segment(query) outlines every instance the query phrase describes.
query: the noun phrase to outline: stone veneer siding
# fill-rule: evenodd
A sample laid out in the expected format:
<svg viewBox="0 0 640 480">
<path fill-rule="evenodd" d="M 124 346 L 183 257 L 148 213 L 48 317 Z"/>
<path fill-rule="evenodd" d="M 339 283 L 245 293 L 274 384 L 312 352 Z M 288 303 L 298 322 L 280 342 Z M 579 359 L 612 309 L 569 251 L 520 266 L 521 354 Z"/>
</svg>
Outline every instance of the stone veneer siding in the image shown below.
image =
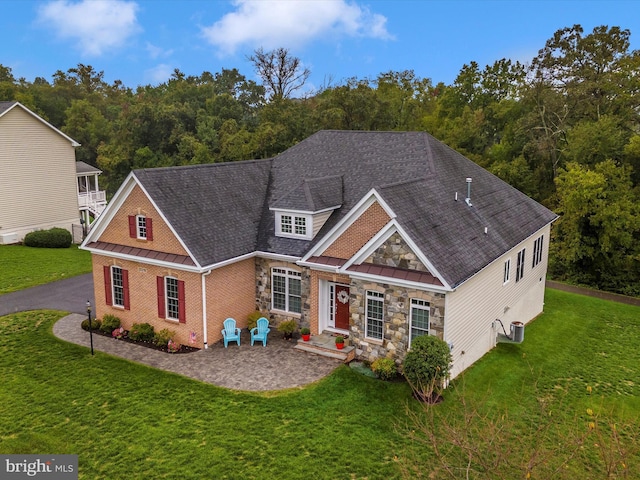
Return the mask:
<svg viewBox="0 0 640 480">
<path fill-rule="evenodd" d="M 399 233 L 396 232 L 373 253 L 370 257 L 366 259 L 364 263 L 370 263 L 374 264 L 419 271 L 428 272 L 427 268 L 423 263 L 418 260 L 416 255 L 402 238 Z"/>
<path fill-rule="evenodd" d="M 444 333 L 445 295 L 440 293 L 416 290 L 387 284 L 380 284 L 352 279 L 350 293 L 351 298 L 350 311 L 350 329 L 352 344 L 356 346 L 356 354 L 358 358 L 372 362 L 379 357 L 386 357 L 394 359 L 397 364 L 401 363 L 406 353 L 409 342 L 410 312 L 412 297 L 430 302 L 430 330 L 434 330 L 439 338 L 443 339 Z M 383 337 L 382 341 L 365 338 L 366 318 L 366 290 L 376 291 L 384 294 L 384 314 Z"/>
<path fill-rule="evenodd" d="M 311 283 L 310 270 L 292 263 L 261 258 L 256 258 L 255 264 L 257 308 L 269 319 L 270 324 L 276 326 L 283 321 L 290 320 L 297 320 L 299 327 L 305 326 L 310 327 L 310 287 Z M 301 314 L 291 313 L 272 309 L 271 286 L 271 269 L 275 267 L 286 268 L 301 272 Z"/>
</svg>

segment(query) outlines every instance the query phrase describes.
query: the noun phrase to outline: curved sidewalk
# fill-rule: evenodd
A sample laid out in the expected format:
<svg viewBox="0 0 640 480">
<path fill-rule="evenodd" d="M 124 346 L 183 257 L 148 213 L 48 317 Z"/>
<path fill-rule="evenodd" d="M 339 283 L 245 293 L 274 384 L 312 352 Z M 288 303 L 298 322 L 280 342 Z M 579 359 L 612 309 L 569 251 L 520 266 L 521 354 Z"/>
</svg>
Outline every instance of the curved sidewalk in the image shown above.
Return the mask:
<svg viewBox="0 0 640 480">
<path fill-rule="evenodd" d="M 243 329 L 240 348 L 234 343 L 225 349 L 221 343 L 212 344 L 207 350 L 184 354 L 171 354 L 94 334 L 93 339 L 94 349 L 109 354 L 226 388 L 248 391 L 267 391 L 301 387 L 321 379 L 343 363 L 339 360 L 324 357 L 293 349 L 295 341 L 285 341 L 277 331 L 272 331 L 269 335 L 266 348 L 260 342 L 251 347 L 249 332 Z M 87 347 L 91 346 L 89 333 L 81 329 L 80 324 L 87 316 L 79 314 L 71 314 L 57 321 L 53 328 L 54 333 L 59 339 Z"/>
</svg>

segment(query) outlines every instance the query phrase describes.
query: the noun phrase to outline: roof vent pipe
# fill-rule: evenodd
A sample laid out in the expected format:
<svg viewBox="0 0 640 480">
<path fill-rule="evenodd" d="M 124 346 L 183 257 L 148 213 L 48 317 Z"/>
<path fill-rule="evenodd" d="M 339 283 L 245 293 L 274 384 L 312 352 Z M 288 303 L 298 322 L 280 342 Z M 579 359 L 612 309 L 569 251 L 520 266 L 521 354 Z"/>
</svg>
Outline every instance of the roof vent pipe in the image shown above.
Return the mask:
<svg viewBox="0 0 640 480">
<path fill-rule="evenodd" d="M 466 201 L 467 205 L 471 207 L 472 206 L 471 199 L 471 186 L 472 178 L 468 177 L 466 178 L 467 188 L 467 197 L 465 201 Z"/>
</svg>

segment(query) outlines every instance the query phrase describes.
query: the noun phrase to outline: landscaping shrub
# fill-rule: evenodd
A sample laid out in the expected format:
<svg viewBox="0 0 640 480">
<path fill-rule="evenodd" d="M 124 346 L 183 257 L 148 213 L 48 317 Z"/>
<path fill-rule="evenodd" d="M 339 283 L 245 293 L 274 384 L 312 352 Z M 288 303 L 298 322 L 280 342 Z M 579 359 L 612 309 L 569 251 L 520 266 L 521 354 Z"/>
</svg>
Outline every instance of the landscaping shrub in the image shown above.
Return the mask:
<svg viewBox="0 0 640 480">
<path fill-rule="evenodd" d="M 174 338 L 176 334 L 174 331 L 167 329 L 163 329 L 158 332 L 156 332 L 154 336 L 153 343 L 157 346 L 161 347 L 163 346 L 167 346 L 170 340 Z"/>
<path fill-rule="evenodd" d="M 48 230 L 39 230 L 28 233 L 25 237 L 23 242 L 25 246 L 45 248 L 70 248 L 72 241 L 72 237 L 70 232 L 66 229 L 54 227 Z"/>
<path fill-rule="evenodd" d="M 397 373 L 397 369 L 394 360 L 387 358 L 377 358 L 371 365 L 372 370 L 380 379 L 385 380 L 390 380 L 394 378 Z"/>
<path fill-rule="evenodd" d="M 257 325 L 257 320 L 262 317 L 264 316 L 261 311 L 256 310 L 256 311 L 250 314 L 247 318 L 247 328 L 250 330 L 256 327 Z"/>
<path fill-rule="evenodd" d="M 98 319 L 92 319 L 91 322 L 91 326 L 93 331 L 100 330 L 101 326 L 101 321 Z M 90 320 L 86 319 L 81 322 L 81 328 L 86 331 L 89 331 L 89 321 Z"/>
<path fill-rule="evenodd" d="M 137 341 L 152 342 L 154 338 L 154 327 L 147 323 L 134 323 L 131 328 L 128 335 L 131 340 Z"/>
<path fill-rule="evenodd" d="M 121 322 L 120 318 L 115 316 L 111 314 L 105 314 L 102 320 L 102 324 L 100 330 L 105 333 L 110 334 L 117 328 L 121 327 Z"/>
<path fill-rule="evenodd" d="M 430 397 L 434 391 L 442 387 L 444 382 L 448 378 L 452 358 L 448 344 L 435 336 L 424 335 L 413 339 L 411 346 L 411 350 L 407 353 L 403 362 L 403 372 L 405 377 L 411 385 L 415 392 L 420 394 L 424 397 Z"/>
</svg>

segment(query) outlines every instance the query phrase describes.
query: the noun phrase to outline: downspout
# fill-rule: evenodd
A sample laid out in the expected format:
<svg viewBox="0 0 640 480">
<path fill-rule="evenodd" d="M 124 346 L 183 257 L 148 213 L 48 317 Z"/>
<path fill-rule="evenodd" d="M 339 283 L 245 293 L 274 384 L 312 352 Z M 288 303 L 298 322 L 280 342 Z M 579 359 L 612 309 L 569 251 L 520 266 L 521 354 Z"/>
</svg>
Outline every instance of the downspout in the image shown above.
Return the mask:
<svg viewBox="0 0 640 480">
<path fill-rule="evenodd" d="M 207 312 L 206 289 L 206 282 L 205 277 L 211 274 L 212 270 L 210 268 L 208 271 L 202 274 L 202 304 L 203 326 L 204 349 L 208 349 L 208 345 L 207 320 Z"/>
</svg>

